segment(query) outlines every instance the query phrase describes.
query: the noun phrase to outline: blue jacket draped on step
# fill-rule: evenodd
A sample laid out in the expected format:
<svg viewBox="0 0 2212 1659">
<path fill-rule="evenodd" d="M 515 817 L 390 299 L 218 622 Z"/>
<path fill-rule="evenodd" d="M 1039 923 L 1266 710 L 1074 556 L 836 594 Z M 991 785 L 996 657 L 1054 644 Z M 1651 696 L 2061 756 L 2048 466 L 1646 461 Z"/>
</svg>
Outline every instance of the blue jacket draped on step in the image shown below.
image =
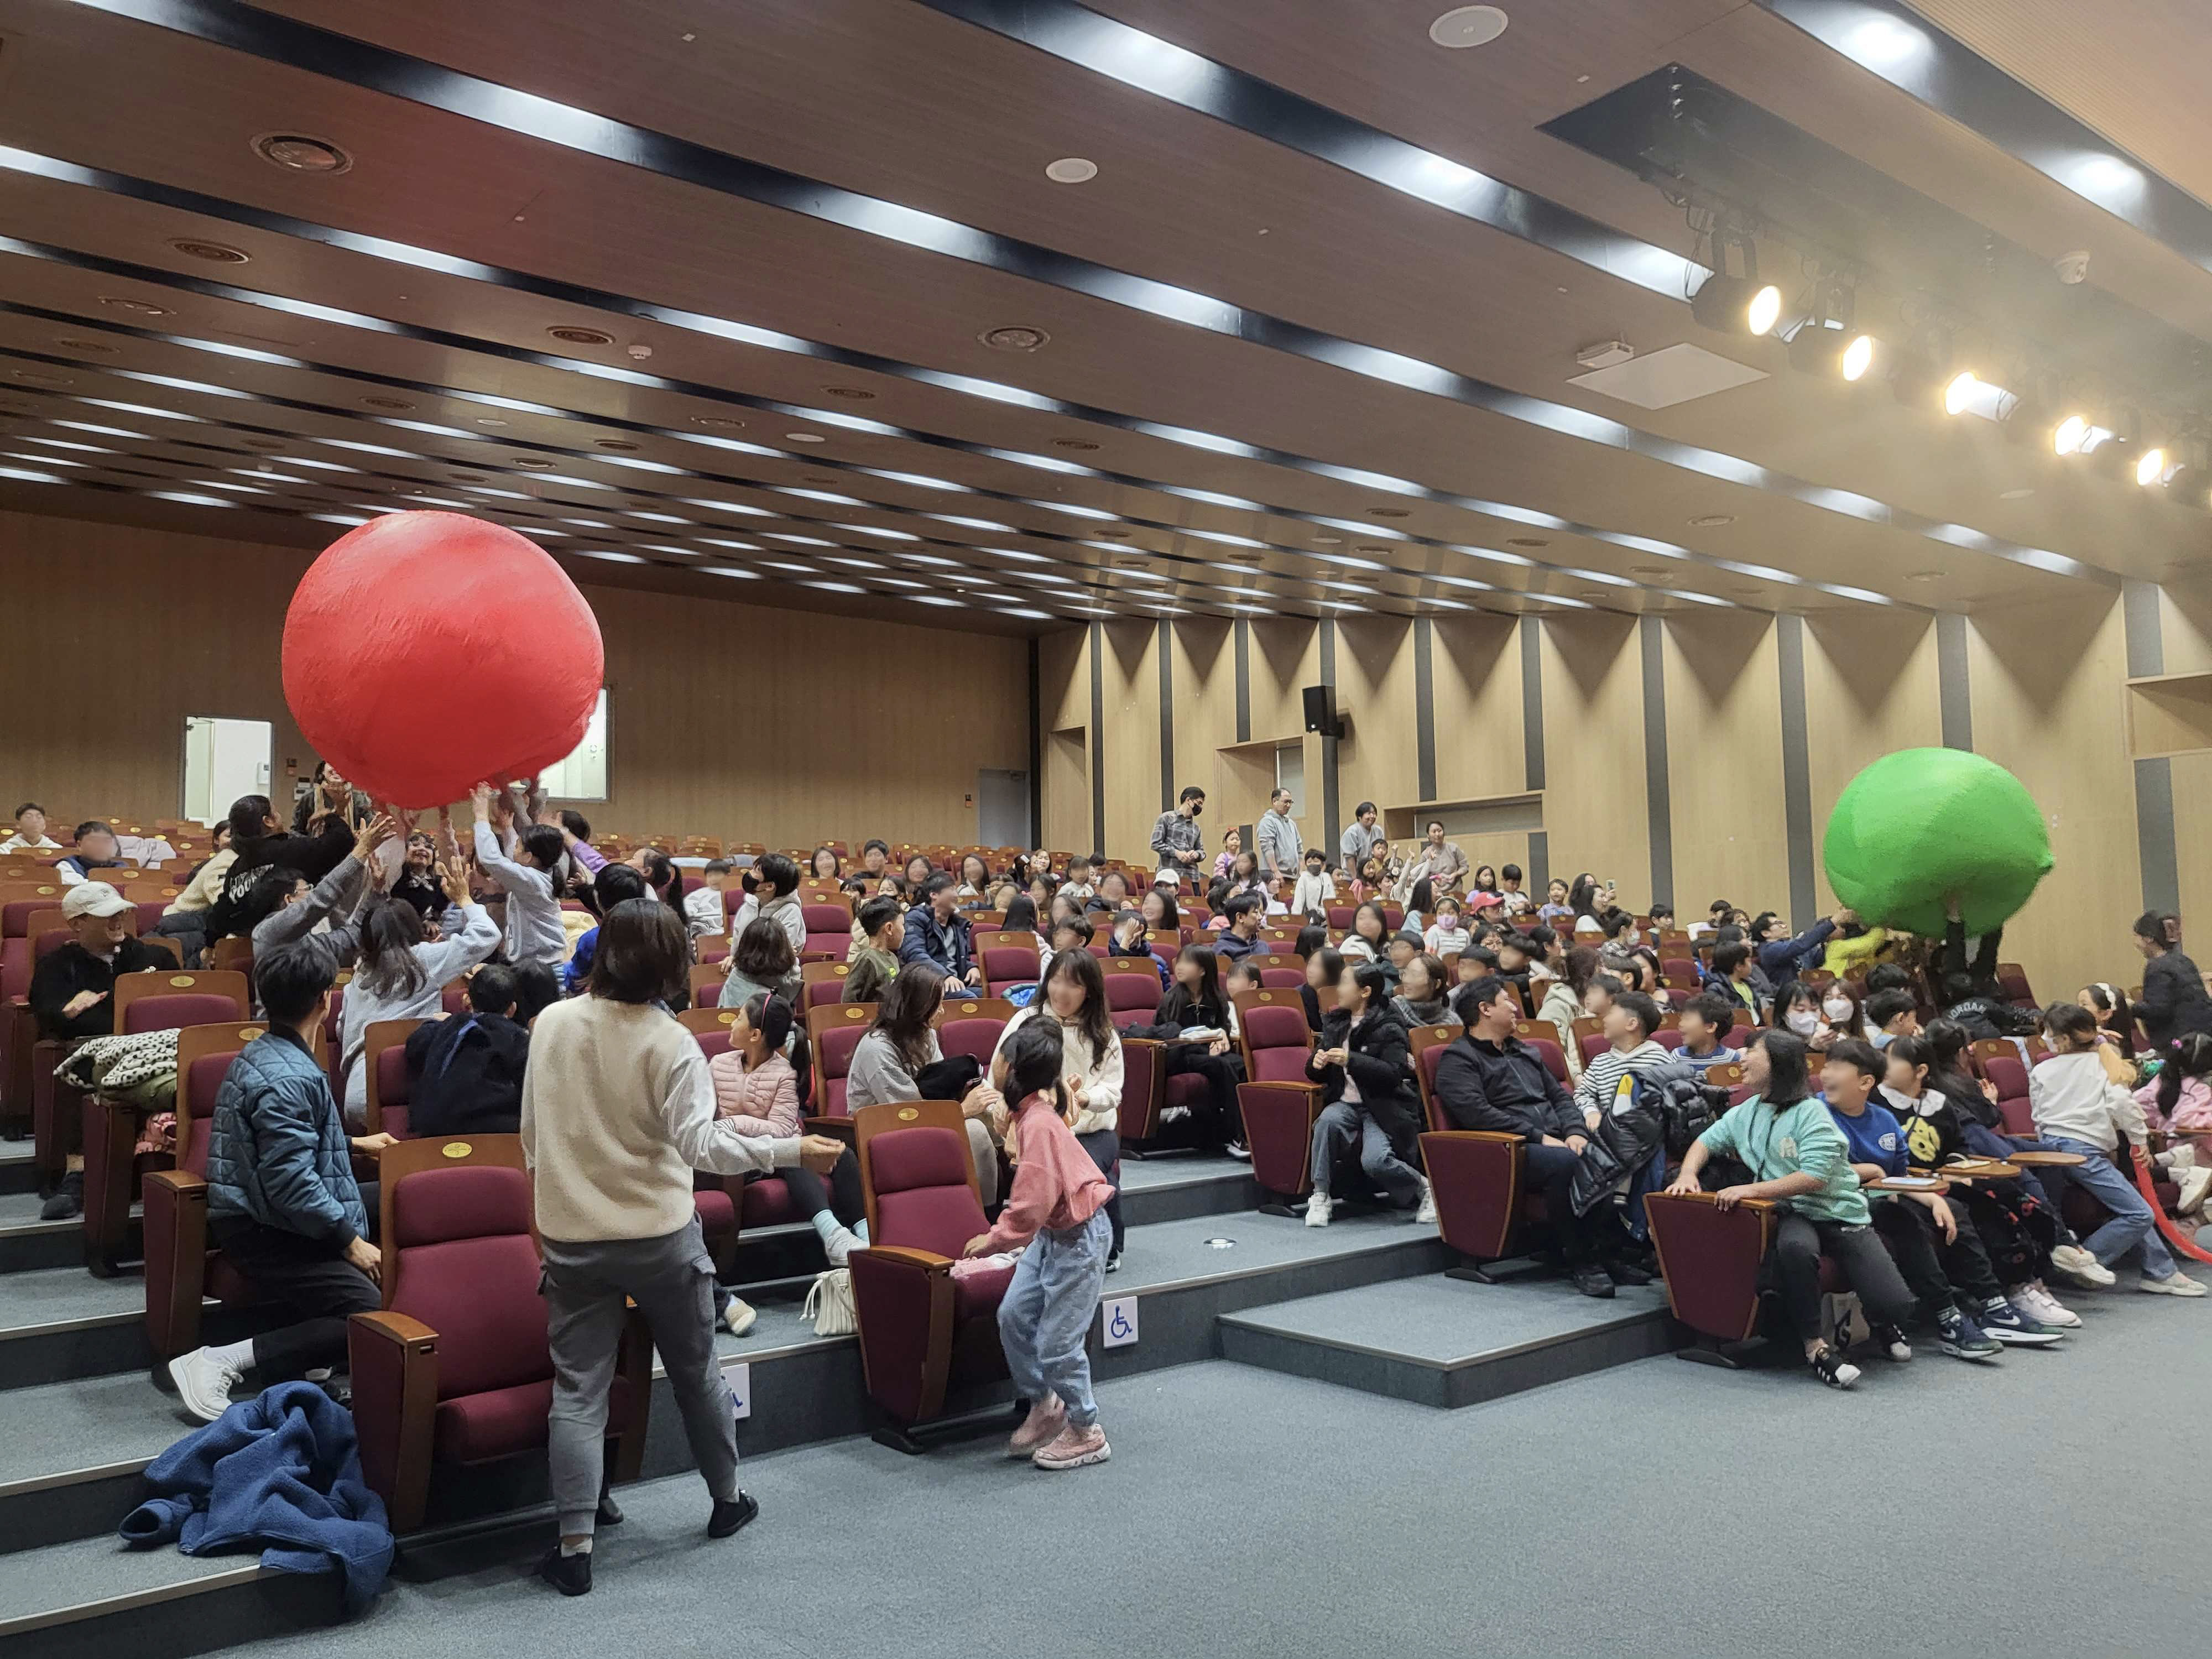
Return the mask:
<svg viewBox="0 0 2212 1659">
<path fill-rule="evenodd" d="M 352 1414 L 312 1382 L 278 1383 L 258 1397 L 234 1403 L 220 1419 L 173 1445 L 146 1469 L 150 1497 L 121 1522 L 120 1536 L 134 1547 L 149 1547 L 175 1540 L 185 1554 L 197 1556 L 261 1546 L 263 1567 L 295 1573 L 341 1572 L 347 1612 L 356 1613 L 384 1587 L 395 1549 L 384 1504 L 363 1482 Z"/>
</svg>

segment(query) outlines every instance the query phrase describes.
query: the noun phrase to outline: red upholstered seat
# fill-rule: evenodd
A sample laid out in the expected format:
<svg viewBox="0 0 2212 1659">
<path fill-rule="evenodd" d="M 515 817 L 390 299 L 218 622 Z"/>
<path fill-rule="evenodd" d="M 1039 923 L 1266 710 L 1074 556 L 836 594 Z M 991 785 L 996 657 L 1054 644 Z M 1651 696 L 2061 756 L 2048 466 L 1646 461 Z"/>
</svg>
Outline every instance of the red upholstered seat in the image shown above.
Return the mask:
<svg viewBox="0 0 2212 1659">
<path fill-rule="evenodd" d="M 986 948 L 980 953 L 979 961 L 985 976 L 987 991 L 994 997 L 1014 986 L 1036 983 L 1041 976 L 1039 953 L 1035 948 L 999 945 Z"/>
<path fill-rule="evenodd" d="M 1157 975 L 1149 971 L 1141 975 L 1124 972 L 1108 974 L 1105 978 L 1109 1017 L 1118 1030 L 1126 1030 L 1132 1025 L 1152 1024 L 1161 999 L 1161 988 Z"/>
<path fill-rule="evenodd" d="M 844 959 L 852 943 L 853 913 L 841 903 L 805 902 L 800 905 L 801 918 L 806 931 L 805 945 L 800 953 L 802 962 L 839 962 Z"/>
<path fill-rule="evenodd" d="M 961 1054 L 974 1058 L 987 1070 L 1005 1028 L 1005 1020 L 993 1017 L 973 1016 L 944 1018 L 936 1029 L 941 1050 L 947 1059 Z"/>
<path fill-rule="evenodd" d="M 517 1136 L 491 1135 L 410 1142 L 386 1152 L 384 1211 L 385 1310 L 351 1321 L 349 1342 L 363 1475 L 390 1506 L 394 1531 L 410 1531 L 422 1524 L 434 1462 L 479 1463 L 544 1446 L 554 1382 L 537 1244 L 531 1232 L 532 1196 Z M 609 1436 L 625 1438 L 636 1429 L 641 1456 L 642 1391 L 634 1377 L 613 1392 Z"/>
<path fill-rule="evenodd" d="M 802 1218 L 796 1217 L 787 1186 L 781 1176 L 769 1176 L 745 1182 L 739 1203 L 739 1227 L 761 1228 Z"/>
<path fill-rule="evenodd" d="M 1542 1038 L 1522 1038 L 1523 1042 L 1540 1056 L 1547 1070 L 1563 1087 L 1570 1085 L 1570 1076 L 1564 1051 L 1556 1041 Z"/>
<path fill-rule="evenodd" d="M 1236 1000 L 1247 1080 L 1238 1086 L 1239 1108 L 1245 1124 L 1255 1180 L 1265 1189 L 1285 1200 L 1303 1194 L 1310 1186 L 1310 1152 L 1313 1123 L 1321 1106 L 1321 1089 L 1306 1076 L 1306 1066 L 1313 1039 L 1297 991 L 1264 988 L 1240 994 Z"/>
<path fill-rule="evenodd" d="M 382 1113 L 382 1131 L 404 1139 L 409 1134 L 410 1080 L 405 1060 L 404 1043 L 386 1047 L 376 1057 L 376 1086 Z"/>
<path fill-rule="evenodd" d="M 951 1268 L 969 1239 L 987 1230 L 957 1107 L 947 1102 L 871 1106 L 857 1115 L 856 1129 L 871 1227 L 871 1247 L 854 1254 L 849 1261 L 866 1382 L 872 1398 L 898 1428 L 888 1437 L 905 1450 L 921 1449 L 909 1431 L 941 1413 L 949 1390 L 977 1386 L 1006 1374 L 995 1316 L 1012 1271 L 955 1278 Z"/>
<path fill-rule="evenodd" d="M 1678 1029 L 1670 1026 L 1662 1028 L 1650 1034 L 1651 1039 L 1670 1052 L 1678 1049 L 1682 1046 L 1683 1039 L 1681 1034 Z"/>
<path fill-rule="evenodd" d="M 823 1099 L 816 1104 L 821 1115 L 840 1117 L 849 1115 L 846 1102 L 847 1082 L 852 1055 L 868 1027 L 868 1023 L 859 1022 L 830 1027 L 821 1034 L 817 1050 L 823 1082 Z"/>
<path fill-rule="evenodd" d="M 190 1025 L 210 1024 L 235 1021 L 244 1014 L 234 1000 L 227 996 L 203 994 L 186 994 L 173 995 L 143 996 L 133 1001 L 125 1011 L 125 1030 L 130 1034 L 177 1029 Z"/>
</svg>

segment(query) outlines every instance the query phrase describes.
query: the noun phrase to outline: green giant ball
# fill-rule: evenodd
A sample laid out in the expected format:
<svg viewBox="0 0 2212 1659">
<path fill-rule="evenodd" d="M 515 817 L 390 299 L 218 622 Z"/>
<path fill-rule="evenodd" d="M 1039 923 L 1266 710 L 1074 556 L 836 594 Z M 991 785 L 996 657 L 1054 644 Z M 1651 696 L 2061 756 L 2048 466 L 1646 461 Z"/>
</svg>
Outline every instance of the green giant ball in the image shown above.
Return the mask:
<svg viewBox="0 0 2212 1659">
<path fill-rule="evenodd" d="M 1940 936 L 1946 926 L 1946 896 L 1958 894 L 1967 933 L 1978 935 L 2000 926 L 2022 908 L 2053 862 L 2044 819 L 2024 785 L 2004 768 L 1971 752 L 1947 748 L 1920 748 L 1892 752 L 1864 768 L 1844 789 L 1827 823 L 1822 851 L 1827 877 L 1838 898 L 1869 922 Z"/>
</svg>

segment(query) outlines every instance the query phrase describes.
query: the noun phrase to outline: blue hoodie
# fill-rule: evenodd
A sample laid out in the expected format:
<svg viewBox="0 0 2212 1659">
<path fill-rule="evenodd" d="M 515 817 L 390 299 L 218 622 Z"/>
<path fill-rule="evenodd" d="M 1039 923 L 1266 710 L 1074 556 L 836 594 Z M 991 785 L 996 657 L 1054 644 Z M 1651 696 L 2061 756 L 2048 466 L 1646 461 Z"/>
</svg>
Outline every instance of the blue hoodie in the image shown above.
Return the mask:
<svg viewBox="0 0 2212 1659">
<path fill-rule="evenodd" d="M 1898 1118 L 1886 1107 L 1870 1099 L 1861 1113 L 1855 1116 L 1827 1102 L 1830 1115 L 1849 1143 L 1849 1160 L 1854 1164 L 1873 1164 L 1880 1166 L 1889 1175 L 1903 1175 L 1908 1171 L 1908 1147 Z"/>
</svg>

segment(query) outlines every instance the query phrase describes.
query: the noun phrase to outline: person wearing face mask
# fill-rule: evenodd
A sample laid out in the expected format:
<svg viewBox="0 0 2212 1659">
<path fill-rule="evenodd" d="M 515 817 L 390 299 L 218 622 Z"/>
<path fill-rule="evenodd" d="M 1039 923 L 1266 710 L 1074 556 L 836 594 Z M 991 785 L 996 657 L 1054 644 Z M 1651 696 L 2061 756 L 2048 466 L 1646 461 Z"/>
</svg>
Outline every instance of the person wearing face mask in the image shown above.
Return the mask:
<svg viewBox="0 0 2212 1659">
<path fill-rule="evenodd" d="M 1158 815 L 1150 843 L 1162 876 L 1192 878 L 1194 884 L 1204 854 L 1203 837 L 1197 821 L 1203 810 L 1206 798 L 1204 789 L 1194 785 L 1182 787 L 1176 807 Z"/>
<path fill-rule="evenodd" d="M 1821 1039 L 1829 1035 L 1825 1030 L 1819 997 L 1811 988 L 1795 981 L 1778 989 L 1773 1004 L 1780 1017 L 1778 1023 L 1816 1051 L 1824 1051 L 1828 1043 Z"/>
</svg>

